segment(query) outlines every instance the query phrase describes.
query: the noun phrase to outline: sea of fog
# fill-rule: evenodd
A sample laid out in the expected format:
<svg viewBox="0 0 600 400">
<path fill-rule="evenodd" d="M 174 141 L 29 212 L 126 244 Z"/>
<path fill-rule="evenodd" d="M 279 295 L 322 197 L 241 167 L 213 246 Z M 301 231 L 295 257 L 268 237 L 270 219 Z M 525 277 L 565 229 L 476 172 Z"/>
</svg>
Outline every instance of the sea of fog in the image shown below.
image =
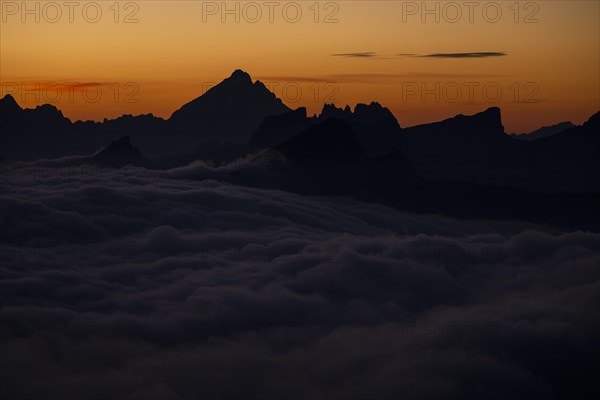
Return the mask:
<svg viewBox="0 0 600 400">
<path fill-rule="evenodd" d="M 240 186 L 227 181 L 220 172 L 201 163 L 162 172 L 130 167 L 118 170 L 91 167 L 66 167 L 50 163 L 13 163 L 0 170 L 0 377 L 0 393 L 4 399 L 345 399 L 531 399 L 574 398 L 594 388 L 600 348 L 600 234 L 578 231 L 570 232 L 514 221 L 463 221 L 436 215 L 419 215 L 341 197 L 310 197 L 279 191 Z"/>
</svg>

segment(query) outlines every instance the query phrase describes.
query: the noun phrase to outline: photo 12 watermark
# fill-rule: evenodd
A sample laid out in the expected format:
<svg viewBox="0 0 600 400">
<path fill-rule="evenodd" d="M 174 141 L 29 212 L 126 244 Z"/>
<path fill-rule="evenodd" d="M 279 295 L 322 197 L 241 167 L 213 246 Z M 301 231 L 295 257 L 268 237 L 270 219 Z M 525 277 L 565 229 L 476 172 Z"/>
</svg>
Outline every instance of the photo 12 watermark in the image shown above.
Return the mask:
<svg viewBox="0 0 600 400">
<path fill-rule="evenodd" d="M 431 103 L 477 103 L 481 102 L 490 103 L 510 102 L 517 103 L 539 103 L 540 85 L 532 81 L 523 82 L 515 81 L 509 82 L 487 81 L 407 81 L 401 83 L 401 102 L 406 103 L 410 102 Z"/>
<path fill-rule="evenodd" d="M 339 23 L 340 2 L 335 1 L 302 1 L 298 2 L 292 1 L 264 1 L 260 2 L 254 1 L 203 1 L 201 5 L 201 17 L 202 23 L 243 23 L 254 24 L 264 22 L 272 24 L 278 22 L 292 23 L 307 22 L 329 24 Z"/>
<path fill-rule="evenodd" d="M 496 23 L 508 21 L 515 23 L 532 24 L 540 22 L 540 2 L 523 1 L 419 1 L 401 1 L 401 23 L 417 22 L 422 23 L 485 23 Z"/>
<path fill-rule="evenodd" d="M 31 101 L 38 103 L 53 104 L 61 102 L 74 103 L 79 102 L 92 103 L 96 103 L 104 99 L 115 103 L 134 104 L 140 101 L 138 96 L 140 89 L 139 85 L 135 82 L 69 82 L 47 81 L 31 81 L 23 82 L 11 81 L 0 83 L 0 99 L 9 94 L 20 103 L 24 103 Z"/>
<path fill-rule="evenodd" d="M 14 23 L 43 23 L 54 24 L 67 22 L 71 24 L 81 22 L 94 24 L 107 21 L 117 24 L 139 24 L 140 2 L 132 1 L 0 1 L 0 20 L 3 24 Z"/>
</svg>

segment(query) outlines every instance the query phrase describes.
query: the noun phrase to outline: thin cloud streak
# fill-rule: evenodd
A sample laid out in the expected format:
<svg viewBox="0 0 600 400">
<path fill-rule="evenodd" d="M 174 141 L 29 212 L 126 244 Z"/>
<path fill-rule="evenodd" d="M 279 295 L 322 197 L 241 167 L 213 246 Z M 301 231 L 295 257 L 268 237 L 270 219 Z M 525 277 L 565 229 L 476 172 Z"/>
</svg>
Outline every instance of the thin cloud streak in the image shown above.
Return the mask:
<svg viewBox="0 0 600 400">
<path fill-rule="evenodd" d="M 466 53 L 436 53 L 423 55 L 419 57 L 432 58 L 450 58 L 454 59 L 471 58 L 479 58 L 500 57 L 508 55 L 503 52 L 470 52 Z"/>
<path fill-rule="evenodd" d="M 395 57 L 409 57 L 432 58 L 453 59 L 476 58 L 481 58 L 500 57 L 507 56 L 507 53 L 503 52 L 465 52 L 461 53 L 434 53 L 421 55 L 413 53 L 399 53 L 395 54 Z M 379 55 L 374 52 L 354 52 L 350 53 L 343 53 L 331 54 L 329 56 L 349 58 L 366 58 L 389 59 L 394 59 L 394 57 L 390 57 Z"/>
<path fill-rule="evenodd" d="M 371 52 L 355 52 L 351 53 L 346 53 L 332 54 L 330 55 L 336 57 L 357 58 L 368 58 L 375 57 L 377 53 Z"/>
</svg>

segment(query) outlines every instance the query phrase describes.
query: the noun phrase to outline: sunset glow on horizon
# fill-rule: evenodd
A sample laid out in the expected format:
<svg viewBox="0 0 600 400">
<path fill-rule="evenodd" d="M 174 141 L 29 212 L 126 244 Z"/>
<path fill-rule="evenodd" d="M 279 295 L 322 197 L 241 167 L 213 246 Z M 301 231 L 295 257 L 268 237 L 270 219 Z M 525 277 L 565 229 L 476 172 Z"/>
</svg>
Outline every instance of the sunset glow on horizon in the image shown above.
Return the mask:
<svg viewBox="0 0 600 400">
<path fill-rule="evenodd" d="M 149 113 L 166 118 L 183 105 L 240 68 L 262 82 L 291 108 L 306 107 L 310 114 L 319 113 L 325 102 L 343 106 L 376 101 L 389 108 L 403 127 L 464 114 L 473 114 L 493 106 L 501 107 L 506 132 L 524 132 L 567 120 L 580 124 L 600 109 L 599 1 L 478 2 L 414 2 L 388 1 L 288 2 L 212 2 L 176 1 L 82 2 L 72 9 L 61 2 L 1 2 L 0 48 L 0 95 L 12 94 L 23 108 L 50 102 L 72 120 L 94 120 Z"/>
</svg>

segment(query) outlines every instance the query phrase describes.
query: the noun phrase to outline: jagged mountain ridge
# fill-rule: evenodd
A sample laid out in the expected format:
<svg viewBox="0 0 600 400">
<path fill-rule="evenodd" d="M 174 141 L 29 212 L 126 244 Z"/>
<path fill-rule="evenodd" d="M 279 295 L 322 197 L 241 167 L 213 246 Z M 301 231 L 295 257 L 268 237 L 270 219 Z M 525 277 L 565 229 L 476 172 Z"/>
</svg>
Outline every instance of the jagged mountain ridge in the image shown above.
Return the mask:
<svg viewBox="0 0 600 400">
<path fill-rule="evenodd" d="M 332 118 L 345 122 L 351 127 L 360 145 L 369 157 L 384 156 L 395 149 L 408 159 L 417 173 L 428 179 L 453 180 L 548 190 L 600 190 L 599 185 L 593 177 L 599 166 L 592 153 L 597 149 L 597 137 L 588 132 L 590 124 L 571 128 L 557 134 L 529 142 L 505 134 L 499 109 L 494 107 L 470 116 L 460 115 L 437 122 L 402 129 L 390 110 L 377 103 L 357 104 L 353 111 L 349 106 L 339 108 L 332 104 L 325 104 L 320 114 L 309 118 L 304 108 L 290 110 L 258 81 L 254 82 L 246 72 L 236 70 L 231 76 L 196 99 L 181 107 L 167 120 L 151 115 L 125 116 L 103 122 L 79 121 L 73 123 L 54 106 L 45 105 L 23 110 L 9 94 L 0 100 L 0 144 L 4 158 L 11 160 L 49 158 L 89 154 L 113 140 L 128 135 L 150 159 L 159 161 L 157 165 L 171 166 L 184 165 L 196 159 L 208 159 L 223 163 L 271 147 L 275 147 L 315 125 Z M 247 129 L 228 134 L 206 134 L 224 118 L 229 129 L 236 130 L 234 121 L 243 121 L 257 106 L 260 110 L 251 122 L 257 126 L 252 132 Z M 248 98 L 258 100 L 250 104 L 238 95 L 244 92 L 250 93 Z"/>
</svg>

